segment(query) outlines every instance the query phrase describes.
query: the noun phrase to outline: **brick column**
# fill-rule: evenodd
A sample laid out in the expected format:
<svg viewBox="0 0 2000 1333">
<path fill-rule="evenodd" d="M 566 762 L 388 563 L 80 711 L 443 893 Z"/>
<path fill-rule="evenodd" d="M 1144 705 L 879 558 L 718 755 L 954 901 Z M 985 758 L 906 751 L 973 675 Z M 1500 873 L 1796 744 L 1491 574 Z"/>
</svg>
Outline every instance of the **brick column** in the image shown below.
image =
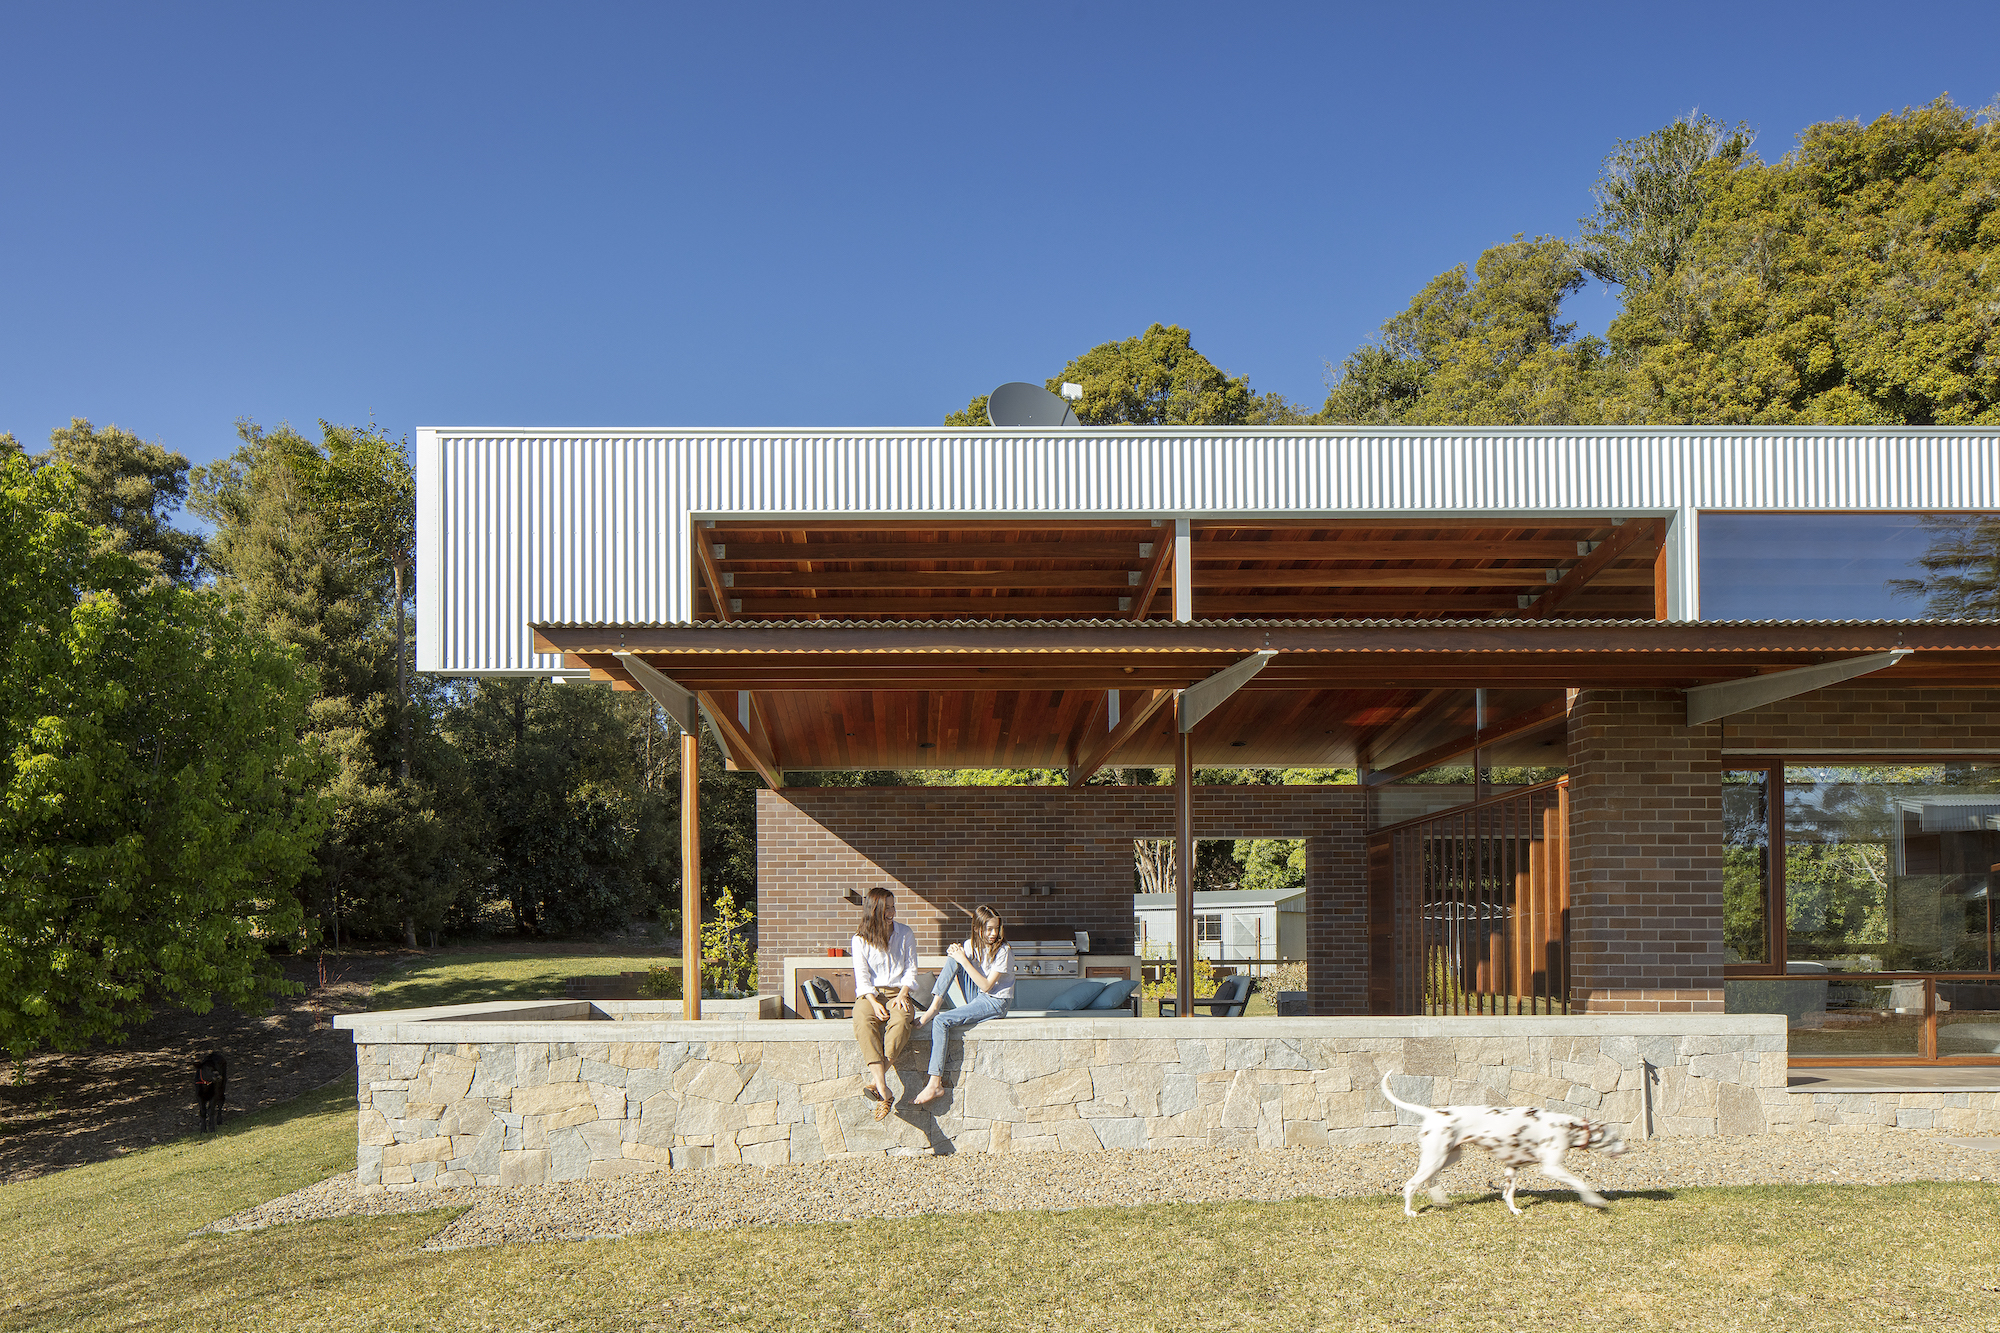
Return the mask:
<svg viewBox="0 0 2000 1333">
<path fill-rule="evenodd" d="M 1675 691 L 1616 690 L 1580 692 L 1569 718 L 1570 836 L 1570 999 L 1587 1012 L 1721 1012 L 1723 1008 L 1723 906 L 1720 723 L 1688 728 L 1683 697 Z"/>
</svg>

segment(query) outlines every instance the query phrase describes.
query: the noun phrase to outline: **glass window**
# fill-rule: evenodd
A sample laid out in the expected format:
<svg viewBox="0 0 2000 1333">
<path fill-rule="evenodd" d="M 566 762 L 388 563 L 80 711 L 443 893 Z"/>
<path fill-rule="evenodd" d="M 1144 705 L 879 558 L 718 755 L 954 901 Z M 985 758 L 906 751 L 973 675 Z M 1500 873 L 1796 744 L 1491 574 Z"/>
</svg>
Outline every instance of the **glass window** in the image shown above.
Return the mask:
<svg viewBox="0 0 2000 1333">
<path fill-rule="evenodd" d="M 2000 615 L 2000 581 L 1995 581 L 1995 552 L 2000 549 L 2000 514 L 1779 514 L 1705 513 L 1699 516 L 1700 612 L 1702 619 L 1964 619 Z"/>
<path fill-rule="evenodd" d="M 1993 968 L 1992 867 L 2000 861 L 2000 765 L 1989 763 L 1925 765 L 1785 767 L 1784 774 L 1784 883 L 1787 955 L 1791 963 L 1818 962 L 1831 971 L 1987 971 Z"/>
<path fill-rule="evenodd" d="M 1764 770 L 1723 772 L 1722 802 L 1725 833 L 1724 858 L 1724 900 L 1725 962 L 1730 964 L 1771 962 L 1766 906 L 1769 881 L 1768 793 L 1771 773 Z"/>
<path fill-rule="evenodd" d="M 1221 914 L 1197 914 L 1194 918 L 1197 943 L 1211 942 L 1220 943 L 1222 938 Z"/>
</svg>

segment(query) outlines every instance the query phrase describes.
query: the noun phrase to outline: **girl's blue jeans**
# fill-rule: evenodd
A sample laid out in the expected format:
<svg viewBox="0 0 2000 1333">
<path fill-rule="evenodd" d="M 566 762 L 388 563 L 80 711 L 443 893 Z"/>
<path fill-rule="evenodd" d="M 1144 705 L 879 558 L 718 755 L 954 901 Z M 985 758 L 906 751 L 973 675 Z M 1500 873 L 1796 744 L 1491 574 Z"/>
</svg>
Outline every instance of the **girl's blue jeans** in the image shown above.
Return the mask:
<svg viewBox="0 0 2000 1333">
<path fill-rule="evenodd" d="M 948 958 L 938 976 L 934 994 L 951 995 L 954 983 L 957 988 L 958 1007 L 941 1011 L 929 1024 L 932 1030 L 929 1074 L 934 1077 L 942 1076 L 953 1030 L 972 1026 L 991 1018 L 1005 1016 L 1011 1001 L 998 999 L 978 989 L 955 960 Z"/>
</svg>

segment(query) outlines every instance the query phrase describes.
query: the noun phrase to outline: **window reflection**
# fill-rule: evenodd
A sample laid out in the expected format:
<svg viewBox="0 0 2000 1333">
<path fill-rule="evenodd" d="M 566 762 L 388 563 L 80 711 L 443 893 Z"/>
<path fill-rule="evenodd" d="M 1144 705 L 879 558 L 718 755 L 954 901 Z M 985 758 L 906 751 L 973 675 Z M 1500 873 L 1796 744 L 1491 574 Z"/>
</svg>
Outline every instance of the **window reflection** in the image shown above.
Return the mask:
<svg viewBox="0 0 2000 1333">
<path fill-rule="evenodd" d="M 1725 833 L 1724 858 L 1724 935 L 1726 963 L 1769 962 L 1770 954 L 1766 909 L 1769 860 L 1767 812 L 1769 773 L 1762 770 L 1724 772 L 1722 802 Z"/>
<path fill-rule="evenodd" d="M 2000 860 L 2000 766 L 1989 764 L 1786 767 L 1784 801 L 1785 928 L 1788 959 L 1819 962 L 1832 971 L 1939 971 L 1992 970 L 1991 866 Z"/>
<path fill-rule="evenodd" d="M 1962 619 L 2000 615 L 2000 580 L 1995 579 L 1995 555 L 2000 552 L 2000 514 L 1828 513 L 1703 513 L 1698 520 L 1700 611 L 1702 619 Z"/>
</svg>

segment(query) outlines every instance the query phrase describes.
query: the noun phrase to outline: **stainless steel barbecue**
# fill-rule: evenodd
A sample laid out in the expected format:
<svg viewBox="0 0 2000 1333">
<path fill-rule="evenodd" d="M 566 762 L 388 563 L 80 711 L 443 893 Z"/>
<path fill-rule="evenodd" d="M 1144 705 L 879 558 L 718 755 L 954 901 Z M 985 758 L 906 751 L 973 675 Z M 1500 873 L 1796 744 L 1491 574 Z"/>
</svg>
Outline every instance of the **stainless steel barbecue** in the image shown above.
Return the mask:
<svg viewBox="0 0 2000 1333">
<path fill-rule="evenodd" d="M 1044 977 L 1080 977 L 1081 971 L 1077 947 L 1073 939 L 1018 941 L 1012 944 L 1014 970 L 1017 976 Z"/>
</svg>

